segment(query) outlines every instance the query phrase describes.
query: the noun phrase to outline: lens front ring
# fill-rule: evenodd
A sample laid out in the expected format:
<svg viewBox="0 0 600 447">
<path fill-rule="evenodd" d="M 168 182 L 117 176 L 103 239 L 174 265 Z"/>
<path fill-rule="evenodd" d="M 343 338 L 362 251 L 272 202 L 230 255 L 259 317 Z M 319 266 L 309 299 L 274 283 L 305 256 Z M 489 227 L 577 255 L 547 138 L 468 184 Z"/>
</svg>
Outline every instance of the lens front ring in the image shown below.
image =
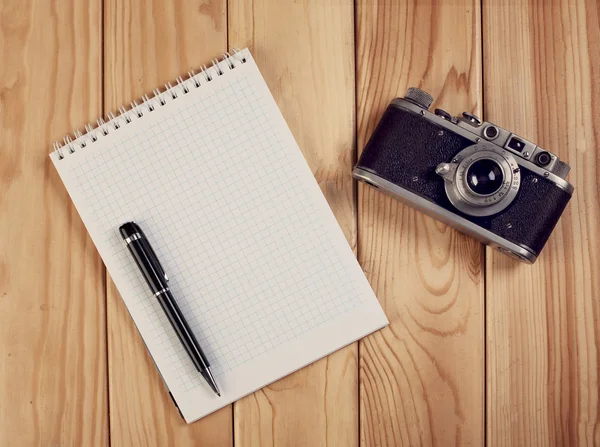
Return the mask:
<svg viewBox="0 0 600 447">
<path fill-rule="evenodd" d="M 516 197 L 520 184 L 520 168 L 514 157 L 505 150 L 499 150 L 490 146 L 482 143 L 468 147 L 456 155 L 457 163 L 452 181 L 445 180 L 445 186 L 446 192 L 451 203 L 460 211 L 469 215 L 481 217 L 496 214 L 505 209 Z M 499 167 L 503 180 L 497 189 L 489 194 L 480 194 L 473 190 L 469 183 L 469 169 L 474 165 L 483 161 L 490 162 Z"/>
<path fill-rule="evenodd" d="M 463 200 L 472 206 L 477 207 L 489 207 L 505 199 L 513 183 L 513 178 L 514 174 L 508 161 L 503 157 L 495 152 L 483 150 L 474 153 L 468 156 L 460 162 L 457 168 L 455 176 L 456 180 L 456 187 Z M 485 161 L 495 162 L 502 172 L 503 180 L 499 188 L 490 194 L 480 194 L 474 191 L 469 184 L 469 171 L 473 165 L 480 161 Z"/>
</svg>

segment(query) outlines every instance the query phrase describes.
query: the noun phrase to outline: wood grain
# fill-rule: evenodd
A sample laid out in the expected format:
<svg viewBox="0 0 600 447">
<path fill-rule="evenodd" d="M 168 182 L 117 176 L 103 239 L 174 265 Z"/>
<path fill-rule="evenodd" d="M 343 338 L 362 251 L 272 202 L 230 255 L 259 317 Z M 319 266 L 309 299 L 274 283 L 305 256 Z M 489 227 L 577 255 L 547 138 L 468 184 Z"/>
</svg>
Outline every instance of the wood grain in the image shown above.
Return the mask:
<svg viewBox="0 0 600 447">
<path fill-rule="evenodd" d="M 2 154 L 0 186 L 0 371 L 0 445 L 106 445 L 108 438 L 104 273 L 103 265 L 49 158 L 50 144 L 101 112 L 101 8 L 99 0 L 84 2 L 61 0 L 50 3 L 18 0 L 1 2 L 0 9 L 0 149 Z"/>
<path fill-rule="evenodd" d="M 223 53 L 227 47 L 226 5 L 224 1 L 206 2 L 195 0 L 158 0 L 136 1 L 106 0 L 104 25 L 105 43 L 105 111 L 116 110 L 118 106 L 142 95 L 188 71 L 198 67 Z M 227 407 L 191 425 L 186 425 L 179 415 L 113 283 L 109 279 L 108 294 L 108 329 L 111 444 L 115 446 L 149 446 L 184 445 L 223 446 L 232 445 L 232 407 Z"/>
<path fill-rule="evenodd" d="M 268 0 L 229 0 L 229 43 L 241 47 L 249 46 L 267 83 L 351 245 L 356 246 L 356 210 L 350 173 L 355 153 L 354 138 L 354 72 L 353 7 L 351 1 L 325 2 L 310 0 L 304 2 Z M 324 446 L 352 446 L 358 444 L 358 426 L 357 345 L 354 344 L 242 400 L 235 405 L 235 446 Z"/>
<path fill-rule="evenodd" d="M 483 274 L 482 270 L 483 250 L 479 244 L 417 211 L 361 184 L 358 190 L 358 247 L 359 259 L 391 322 L 389 327 L 360 342 L 360 386 L 361 444 L 366 446 L 433 445 L 482 445 L 484 420 Z M 403 96 L 408 86 L 420 87 L 437 98 L 437 106 L 456 114 L 464 110 L 479 114 L 481 101 L 480 1 L 427 2 L 363 1 L 357 3 L 357 96 L 358 148 L 362 149 L 384 110 L 394 97 Z"/>
<path fill-rule="evenodd" d="M 428 1 L 358 0 L 354 9 L 352 1 L 200 0 L 55 0 L 51 2 L 3 0 L 0 4 L 0 231 L 0 445 L 231 446 L 259 446 L 484 445 L 484 429 L 489 445 L 565 446 L 600 445 L 600 210 L 600 131 L 600 2 L 592 0 L 506 2 L 495 0 Z M 392 326 L 248 397 L 190 426 L 182 422 L 123 304 L 50 161 L 48 143 L 220 54 L 229 46 L 250 46 L 265 78 L 390 319 Z M 570 164 L 576 193 L 537 264 L 526 267 L 488 249 L 484 270 L 482 246 L 420 213 L 361 185 L 357 197 L 349 175 L 357 147 L 361 150 L 391 98 L 403 95 L 408 86 L 419 86 L 436 96 L 438 105 L 454 114 L 467 109 L 542 145 Z"/>
<path fill-rule="evenodd" d="M 570 446 L 583 445 L 600 445 L 599 384 L 600 336 L 600 236 L 600 202 L 597 178 L 600 158 L 599 108 L 597 102 L 600 95 L 600 7 L 597 2 L 584 0 L 565 2 L 530 1 L 519 8 L 512 8 L 506 2 L 483 0 L 485 92 L 485 112 L 487 118 L 539 144 L 569 163 L 573 169 L 568 177 L 575 187 L 575 194 L 537 263 L 533 266 L 522 266 L 490 250 L 487 272 L 487 370 L 488 441 L 490 445 Z"/>
</svg>

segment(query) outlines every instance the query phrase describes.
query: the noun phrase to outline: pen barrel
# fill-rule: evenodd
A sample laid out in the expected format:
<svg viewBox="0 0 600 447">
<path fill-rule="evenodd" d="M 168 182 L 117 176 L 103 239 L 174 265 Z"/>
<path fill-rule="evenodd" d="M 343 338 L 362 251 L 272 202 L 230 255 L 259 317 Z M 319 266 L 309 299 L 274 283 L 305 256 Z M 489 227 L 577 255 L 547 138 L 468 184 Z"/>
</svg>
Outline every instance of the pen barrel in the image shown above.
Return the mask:
<svg viewBox="0 0 600 447">
<path fill-rule="evenodd" d="M 200 346 L 196 338 L 184 317 L 171 292 L 168 290 L 156 296 L 159 302 L 183 346 L 190 357 L 196 368 L 199 372 L 204 371 L 210 367 L 209 363 Z"/>
<path fill-rule="evenodd" d="M 153 255 L 153 251 L 149 248 L 149 244 L 145 238 L 138 238 L 127 243 L 127 246 L 150 288 L 153 294 L 156 294 L 163 290 L 167 289 L 168 285 L 161 267 Z"/>
</svg>

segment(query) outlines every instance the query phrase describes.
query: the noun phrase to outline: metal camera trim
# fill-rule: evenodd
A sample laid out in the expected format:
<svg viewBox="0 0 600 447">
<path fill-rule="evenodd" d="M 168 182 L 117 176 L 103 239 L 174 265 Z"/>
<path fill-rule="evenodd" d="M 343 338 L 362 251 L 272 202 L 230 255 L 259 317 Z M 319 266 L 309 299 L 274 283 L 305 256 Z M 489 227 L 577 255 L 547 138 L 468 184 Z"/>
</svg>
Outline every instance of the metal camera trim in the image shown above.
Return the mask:
<svg viewBox="0 0 600 447">
<path fill-rule="evenodd" d="M 513 156 L 506 151 L 498 149 L 491 144 L 479 143 L 466 148 L 457 154 L 451 163 L 443 163 L 435 170 L 444 180 L 445 191 L 451 203 L 460 211 L 471 216 L 484 217 L 499 213 L 511 204 L 517 195 L 520 185 L 520 170 L 517 162 Z M 472 164 L 481 159 L 486 159 L 495 161 L 502 171 L 504 180 L 501 187 L 493 193 L 488 195 L 481 195 L 471 190 L 467 183 L 467 173 Z"/>
<path fill-rule="evenodd" d="M 459 135 L 475 143 L 482 141 L 484 137 L 479 136 L 470 129 L 465 128 L 468 126 L 473 129 L 479 129 L 484 128 L 491 123 L 484 122 L 482 126 L 476 128 L 464 121 L 448 120 L 402 98 L 395 98 L 391 103 L 393 106 L 419 114 L 428 120 L 447 130 Z M 517 160 L 518 164 L 526 168 L 530 171 L 550 181 L 560 188 L 572 195 L 574 189 L 573 185 L 563 178 L 557 175 L 520 156 Z M 489 142 L 500 148 L 498 137 Z M 527 142 L 524 138 L 517 136 L 522 141 Z M 500 126 L 494 125 L 496 127 L 501 130 Z M 459 124 L 464 122 L 463 127 Z M 544 150 L 538 147 L 539 150 Z"/>
<path fill-rule="evenodd" d="M 530 161 L 537 166 L 550 172 L 556 167 L 558 161 L 558 157 L 550 152 L 538 146 L 534 143 L 518 135 L 492 123 L 486 121 L 475 123 L 467 117 L 463 117 L 457 119 L 457 125 L 491 142 L 492 140 L 499 147 L 503 148 L 519 157 Z M 538 155 L 543 152 L 550 154 L 550 162 L 545 165 L 539 165 L 536 160 Z M 509 144 L 514 139 L 523 144 L 523 148 L 520 150 L 513 149 Z M 487 133 L 488 129 L 495 129 L 497 133 L 494 137 L 490 137 Z"/>
<path fill-rule="evenodd" d="M 363 182 L 400 201 L 467 235 L 472 237 L 480 242 L 511 256 L 527 264 L 533 264 L 538 257 L 533 250 L 526 246 L 513 243 L 473 223 L 465 218 L 450 211 L 438 205 L 433 202 L 394 184 L 367 170 L 359 168 L 353 168 L 353 178 Z"/>
</svg>

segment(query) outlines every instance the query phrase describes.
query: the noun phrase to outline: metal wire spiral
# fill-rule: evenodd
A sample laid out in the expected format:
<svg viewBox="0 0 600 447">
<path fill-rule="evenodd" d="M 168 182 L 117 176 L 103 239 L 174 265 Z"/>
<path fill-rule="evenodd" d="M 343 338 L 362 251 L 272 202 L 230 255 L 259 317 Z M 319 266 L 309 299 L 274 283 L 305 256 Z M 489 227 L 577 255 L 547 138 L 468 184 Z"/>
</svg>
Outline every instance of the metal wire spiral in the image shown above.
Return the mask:
<svg viewBox="0 0 600 447">
<path fill-rule="evenodd" d="M 176 100 L 180 94 L 184 95 L 189 93 L 191 88 L 199 88 L 205 83 L 211 82 L 215 76 L 221 76 L 225 73 L 223 69 L 233 70 L 240 64 L 244 64 L 247 60 L 243 51 L 233 47 L 233 55 L 228 52 L 223 54 L 221 60 L 213 59 L 210 67 L 204 65 L 198 74 L 193 70 L 189 71 L 185 80 L 181 75 L 175 79 L 176 85 L 169 82 L 165 85 L 164 92 L 154 88 L 151 97 L 144 93 L 141 105 L 135 100 L 131 101 L 129 110 L 124 106 L 119 107 L 118 115 L 112 112 L 107 112 L 107 121 L 102 116 L 96 120 L 97 126 L 90 124 L 85 124 L 85 133 L 75 129 L 72 138 L 69 134 L 63 138 L 63 145 L 58 141 L 53 143 L 53 152 L 57 154 L 58 161 L 64 159 L 66 154 L 63 149 L 67 147 L 67 154 L 73 154 L 77 150 L 82 149 L 95 142 L 100 138 L 118 130 L 124 126 L 131 123 L 136 119 L 143 118 L 144 114 L 153 112 L 156 108 L 165 106 L 169 101 Z"/>
</svg>

